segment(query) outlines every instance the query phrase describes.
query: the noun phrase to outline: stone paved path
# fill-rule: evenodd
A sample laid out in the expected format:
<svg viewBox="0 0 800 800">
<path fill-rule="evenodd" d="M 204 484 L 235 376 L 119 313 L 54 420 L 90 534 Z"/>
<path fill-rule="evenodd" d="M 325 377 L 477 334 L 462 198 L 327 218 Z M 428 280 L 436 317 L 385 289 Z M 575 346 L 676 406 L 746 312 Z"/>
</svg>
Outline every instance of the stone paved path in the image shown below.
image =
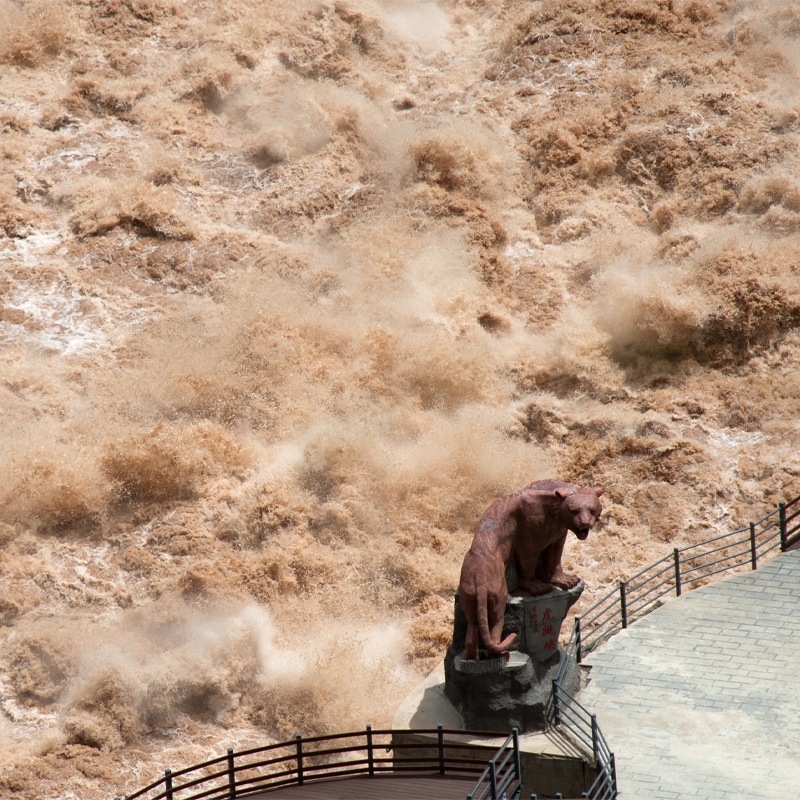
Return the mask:
<svg viewBox="0 0 800 800">
<path fill-rule="evenodd" d="M 753 572 L 739 574 L 684 594 L 616 635 L 584 660 L 592 666 L 589 685 L 581 693 L 580 700 L 597 714 L 598 722 L 616 756 L 620 795 L 623 800 L 660 800 L 750 798 L 769 800 L 800 799 L 800 550 L 779 555 Z"/>
</svg>

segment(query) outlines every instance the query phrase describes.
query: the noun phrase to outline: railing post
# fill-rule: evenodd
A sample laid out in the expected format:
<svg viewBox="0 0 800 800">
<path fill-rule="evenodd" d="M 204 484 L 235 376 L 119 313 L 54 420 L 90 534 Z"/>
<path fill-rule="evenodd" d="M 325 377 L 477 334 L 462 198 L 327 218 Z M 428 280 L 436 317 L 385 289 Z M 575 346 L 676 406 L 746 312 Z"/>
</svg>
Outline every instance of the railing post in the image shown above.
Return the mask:
<svg viewBox="0 0 800 800">
<path fill-rule="evenodd" d="M 755 570 L 757 569 L 757 552 L 756 541 L 755 526 L 753 522 L 750 522 L 750 533 L 751 553 L 751 557 L 752 569 Z"/>
<path fill-rule="evenodd" d="M 595 714 L 591 714 L 591 723 L 592 745 L 592 749 L 594 758 L 596 763 L 598 760 L 598 728 L 596 716 Z"/>
<path fill-rule="evenodd" d="M 681 583 L 680 560 L 680 553 L 678 548 L 674 548 L 673 554 L 674 554 L 675 579 L 676 587 L 676 596 L 680 597 L 682 587 Z"/>
<path fill-rule="evenodd" d="M 445 775 L 445 766 L 444 757 L 445 757 L 444 744 L 443 724 L 439 723 L 437 726 L 438 748 L 439 766 L 439 771 L 441 775 Z"/>
<path fill-rule="evenodd" d="M 367 749 L 368 755 L 368 773 L 370 777 L 374 776 L 373 737 L 371 724 L 367 724 L 366 727 Z"/>
<path fill-rule="evenodd" d="M 491 796 L 492 800 L 498 800 L 497 793 L 496 765 L 494 758 L 489 761 L 489 768 L 490 786 Z"/>
<path fill-rule="evenodd" d="M 303 761 L 302 740 L 302 736 L 298 733 L 296 736 L 296 744 L 297 776 L 298 785 L 303 785 Z"/>
<path fill-rule="evenodd" d="M 557 690 L 558 686 L 557 682 L 554 678 L 552 681 L 553 711 L 554 715 L 554 723 L 559 725 L 560 721 L 558 703 L 558 694 Z"/>
<path fill-rule="evenodd" d="M 782 553 L 786 550 L 787 542 L 787 532 L 785 502 L 779 502 L 779 519 L 780 541 L 780 549 Z"/>
<path fill-rule="evenodd" d="M 627 628 L 627 617 L 626 594 L 626 587 L 625 582 L 620 582 L 619 586 L 622 621 L 622 628 L 625 629 Z"/>
<path fill-rule="evenodd" d="M 518 730 L 515 726 L 512 730 L 514 754 L 514 758 L 515 776 L 516 780 L 521 781 L 521 766 L 519 744 L 519 735 Z"/>
<path fill-rule="evenodd" d="M 581 632 L 580 617 L 576 617 L 575 620 L 576 651 L 576 660 L 579 665 L 582 660 L 582 653 Z"/>
<path fill-rule="evenodd" d="M 234 751 L 231 747 L 227 749 L 228 761 L 229 796 L 233 800 L 236 798 L 236 788 L 234 762 Z"/>
<path fill-rule="evenodd" d="M 173 789 L 172 782 L 171 769 L 167 768 L 165 771 L 165 782 L 166 800 L 173 800 Z"/>
</svg>

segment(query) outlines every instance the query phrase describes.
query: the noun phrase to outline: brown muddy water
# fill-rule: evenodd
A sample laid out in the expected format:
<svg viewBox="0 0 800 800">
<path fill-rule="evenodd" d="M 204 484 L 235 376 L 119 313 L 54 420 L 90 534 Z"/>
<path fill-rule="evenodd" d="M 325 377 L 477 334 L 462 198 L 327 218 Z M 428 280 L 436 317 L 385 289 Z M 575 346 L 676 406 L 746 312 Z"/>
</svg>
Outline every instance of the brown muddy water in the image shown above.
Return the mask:
<svg viewBox="0 0 800 800">
<path fill-rule="evenodd" d="M 564 561 L 589 584 L 581 605 L 670 549 L 738 526 L 800 490 L 799 430 L 800 98 L 800 3 L 685 0 L 292 0 L 208 2 L 189 0 L 0 0 L 0 713 L 0 797 L 104 799 L 134 789 L 164 769 L 276 738 L 387 724 L 402 697 L 441 657 L 450 637 L 452 597 L 472 527 L 493 498 L 546 476 L 605 488 L 603 521 L 586 542 L 570 541 Z"/>
</svg>

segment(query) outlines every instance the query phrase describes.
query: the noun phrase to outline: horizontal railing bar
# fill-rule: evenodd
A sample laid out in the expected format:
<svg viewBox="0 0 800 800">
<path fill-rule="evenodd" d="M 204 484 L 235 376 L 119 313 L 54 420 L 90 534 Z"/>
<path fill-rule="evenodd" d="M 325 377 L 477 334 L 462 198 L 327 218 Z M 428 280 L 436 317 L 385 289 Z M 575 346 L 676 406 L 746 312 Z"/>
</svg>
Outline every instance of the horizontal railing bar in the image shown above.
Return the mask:
<svg viewBox="0 0 800 800">
<path fill-rule="evenodd" d="M 629 577 L 626 582 L 627 583 L 637 578 L 664 561 L 673 557 L 671 553 L 646 567 L 639 572 Z"/>
<path fill-rule="evenodd" d="M 396 744 L 391 747 L 392 750 L 399 751 L 410 749 L 416 750 L 425 749 L 438 753 L 438 743 L 421 743 L 406 742 Z M 448 742 L 446 747 L 463 750 L 475 750 L 482 751 L 486 750 L 487 745 L 478 744 L 470 742 Z M 493 732 L 493 737 L 497 738 L 497 732 Z M 490 734 L 485 732 L 484 737 Z"/>
<path fill-rule="evenodd" d="M 597 730 L 598 735 L 597 738 L 597 751 L 598 761 L 601 763 L 610 759 L 612 754 L 607 744 L 603 738 L 598 725 Z"/>
<path fill-rule="evenodd" d="M 582 627 L 591 625 L 593 623 L 605 614 L 605 613 L 612 612 L 612 617 L 619 613 L 619 597 L 617 589 L 616 597 L 613 604 L 609 605 L 608 608 L 604 609 L 590 619 L 586 620 L 582 617 L 580 618 Z M 599 624 L 605 624 L 604 622 Z"/>
<path fill-rule="evenodd" d="M 303 752 L 303 767 L 304 779 L 307 773 L 318 772 L 325 770 L 329 770 L 338 766 L 358 766 L 369 765 L 369 758 L 351 760 L 320 765 L 315 765 L 306 763 L 306 754 Z"/>
<path fill-rule="evenodd" d="M 793 528 L 787 530 L 787 534 L 786 535 L 788 536 L 799 530 L 800 530 L 800 524 L 799 524 Z"/>
<path fill-rule="evenodd" d="M 712 576 L 729 570 L 733 567 L 725 566 L 720 568 L 709 573 L 705 573 L 686 580 L 690 582 L 711 577 Z M 750 563 L 746 561 L 733 566 L 744 566 Z"/>
<path fill-rule="evenodd" d="M 784 508 L 788 508 L 790 507 L 799 501 L 800 501 L 800 495 L 799 495 L 792 500 L 784 504 Z"/>
<path fill-rule="evenodd" d="M 291 769 L 265 775 L 258 775 L 247 778 L 241 778 L 237 780 L 237 785 L 244 785 L 256 781 L 269 778 L 271 779 L 282 778 L 290 776 L 297 776 L 297 769 Z"/>
<path fill-rule="evenodd" d="M 196 778 L 191 781 L 177 785 L 173 781 L 173 791 L 183 790 L 197 785 L 209 781 L 228 775 L 228 770 L 226 770 L 213 773 L 209 775 Z"/>
<path fill-rule="evenodd" d="M 682 553 L 694 548 L 702 546 L 743 532 L 749 531 L 749 525 L 748 527 L 739 529 L 733 531 L 695 544 L 689 545 L 683 548 L 679 548 L 679 552 Z M 694 559 L 694 556 L 689 557 Z"/>
<path fill-rule="evenodd" d="M 579 729 L 591 742 L 591 725 L 572 709 L 568 707 L 564 708 L 562 706 L 559 710 L 559 715 L 562 719 L 562 722 L 572 723 L 572 725 Z"/>
<path fill-rule="evenodd" d="M 761 556 L 765 555 L 781 545 L 780 541 L 777 541 L 769 547 L 762 551 L 759 555 L 760 556 Z"/>
<path fill-rule="evenodd" d="M 581 742 L 591 749 L 592 745 L 591 735 L 581 726 L 576 724 L 568 718 L 562 718 L 559 724 L 566 728 Z"/>
<path fill-rule="evenodd" d="M 509 787 L 515 781 L 515 773 L 513 769 L 502 774 L 502 776 L 497 774 L 497 793 L 502 794 L 503 790 Z"/>
<path fill-rule="evenodd" d="M 583 638 L 582 649 L 586 648 L 591 640 L 601 638 L 608 635 L 618 627 L 621 627 L 621 619 L 620 621 L 613 623 L 608 630 L 604 630 L 604 628 L 600 626 L 594 628 Z"/>
<path fill-rule="evenodd" d="M 597 800 L 611 800 L 615 795 L 615 790 L 613 784 L 609 778 L 609 782 L 603 795 L 597 798 Z"/>
<path fill-rule="evenodd" d="M 591 714 L 585 712 L 587 711 L 578 705 L 577 709 L 566 698 L 560 698 L 559 709 L 559 714 L 562 710 L 566 710 L 572 714 L 575 722 L 584 726 L 587 731 L 591 731 Z M 564 692 L 563 687 L 558 686 L 558 690 Z M 581 716 L 582 710 L 586 716 Z"/>
<path fill-rule="evenodd" d="M 471 771 L 483 769 L 486 762 L 485 760 L 480 761 L 465 759 L 456 759 L 446 758 L 444 764 L 454 769 L 463 769 Z M 405 768 L 419 768 L 423 770 L 433 768 L 438 768 L 440 763 L 438 758 L 430 762 L 422 763 L 414 761 L 395 760 L 389 759 L 381 760 L 381 763 L 392 763 L 401 765 Z"/>
<path fill-rule="evenodd" d="M 509 762 L 509 760 L 513 758 L 514 754 L 513 750 L 507 752 L 506 756 L 502 762 L 496 768 L 497 773 L 501 773 L 503 769 L 505 769 Z"/>
<path fill-rule="evenodd" d="M 574 657 L 577 651 L 577 642 L 574 635 L 563 649 L 563 652 L 566 660 L 570 659 Z"/>
<path fill-rule="evenodd" d="M 607 782 L 610 783 L 611 781 L 609 773 L 606 768 L 601 768 L 600 772 L 591 786 L 589 790 L 589 796 L 600 785 Z"/>
<path fill-rule="evenodd" d="M 632 618 L 644 608 L 646 608 L 654 604 L 663 597 L 674 592 L 674 584 L 671 584 L 665 589 L 639 606 L 631 607 L 628 612 L 629 623 Z M 644 596 L 640 596 L 637 600 L 641 599 Z"/>
<path fill-rule="evenodd" d="M 220 763 L 227 762 L 227 755 L 218 757 L 172 772 L 170 776 L 174 782 L 176 778 L 178 778 L 190 772 L 202 769 Z M 160 778 L 160 782 L 164 782 L 164 778 Z M 128 800 L 132 800 L 133 796 L 126 799 Z"/>
<path fill-rule="evenodd" d="M 611 754 L 610 750 L 606 747 L 598 742 L 597 750 L 598 754 L 600 760 L 606 760 L 610 758 Z"/>
<path fill-rule="evenodd" d="M 603 787 L 613 787 L 613 780 L 609 770 L 606 766 L 605 768 L 601 768 L 589 791 L 589 796 L 592 797 L 592 792 L 600 789 Z"/>
<path fill-rule="evenodd" d="M 592 748 L 592 743 L 590 734 L 588 734 L 580 727 L 573 724 L 568 720 L 562 720 L 562 723 L 576 738 L 590 749 Z"/>
<path fill-rule="evenodd" d="M 369 774 L 368 763 L 364 766 L 358 769 L 343 770 L 340 768 L 314 774 L 305 774 L 306 768 L 304 764 L 304 781 L 317 781 L 324 780 L 339 774 Z M 438 772 L 439 760 L 427 768 L 421 769 L 413 764 L 401 764 L 394 766 L 388 765 L 384 766 L 374 765 L 374 771 L 385 772 Z M 275 778 L 284 778 L 290 775 L 294 776 L 287 783 L 297 783 L 296 771 L 291 772 L 262 776 L 257 776 L 237 782 L 237 786 L 263 781 L 275 782 Z M 463 767 L 456 767 L 454 771 L 473 774 L 480 772 L 482 765 L 481 766 Z M 353 766 L 345 762 L 341 762 L 338 767 Z M 336 767 L 335 763 L 329 767 Z"/>
<path fill-rule="evenodd" d="M 410 764 L 396 763 L 393 768 L 383 768 L 387 771 L 423 772 L 428 772 L 432 771 L 431 767 L 423 768 L 412 763 Z M 479 773 L 483 767 L 483 762 L 472 766 L 465 765 L 453 768 L 459 771 L 474 774 Z M 431 765 L 438 773 L 438 761 L 436 765 Z"/>
<path fill-rule="evenodd" d="M 588 736 L 591 741 L 591 721 L 585 719 L 574 709 L 566 705 L 566 707 L 562 706 L 559 707 L 559 715 L 563 721 L 569 722 L 581 729 L 584 735 Z"/>
<path fill-rule="evenodd" d="M 617 589 L 615 588 L 610 591 L 607 595 L 600 599 L 584 613 L 581 617 L 581 619 L 591 612 L 596 608 L 608 600 L 608 599 L 617 594 Z"/>
<path fill-rule="evenodd" d="M 757 550 L 762 547 L 766 546 L 770 542 L 780 537 L 780 529 L 773 534 L 757 544 Z"/>
<path fill-rule="evenodd" d="M 566 689 L 560 686 L 559 689 L 567 698 L 571 704 L 578 706 L 582 710 L 591 718 L 592 715 L 590 711 L 585 707 Z"/>
<path fill-rule="evenodd" d="M 674 584 L 674 575 L 670 575 L 670 576 L 641 594 L 634 596 L 630 594 L 627 594 L 627 603 L 629 604 L 645 597 L 654 591 L 656 591 L 663 586 L 669 583 Z"/>
<path fill-rule="evenodd" d="M 603 733 L 598 726 L 598 739 L 599 743 L 603 746 L 608 754 L 608 759 L 610 759 L 612 753 Z"/>
<path fill-rule="evenodd" d="M 591 732 L 592 728 L 592 714 L 577 701 L 572 701 L 567 697 L 562 697 L 559 703 L 559 715 L 564 708 L 571 713 L 576 724 L 582 725 L 587 731 Z M 563 686 L 558 686 L 560 692 L 566 692 Z"/>
<path fill-rule="evenodd" d="M 591 720 L 588 721 L 581 717 L 580 713 L 573 709 L 567 706 L 568 707 L 559 707 L 559 715 L 562 720 L 570 723 L 580 729 L 585 736 L 589 737 L 590 742 L 591 740 Z"/>
<path fill-rule="evenodd" d="M 505 774 L 502 779 L 498 783 L 497 791 L 499 795 L 503 790 L 508 788 L 515 778 L 515 773 L 512 771 Z"/>
<path fill-rule="evenodd" d="M 748 537 L 734 542 L 728 543 L 719 547 L 713 548 L 682 560 L 682 564 L 688 561 L 707 556 L 720 551 L 735 547 L 742 544 L 750 543 L 749 535 Z"/>
<path fill-rule="evenodd" d="M 798 509 L 798 510 L 791 514 L 792 515 L 787 516 L 785 521 L 787 525 L 791 521 L 796 518 L 800 515 L 800 509 Z"/>
<path fill-rule="evenodd" d="M 242 772 L 254 769 L 262 769 L 278 763 L 296 760 L 297 754 L 289 758 L 273 759 L 242 764 L 237 764 L 234 768 L 233 772 Z M 318 770 L 336 766 L 345 763 L 340 761 L 334 761 L 321 764 L 315 764 L 309 763 L 303 765 L 305 770 Z M 439 764 L 439 757 L 433 755 L 429 758 L 411 758 L 406 760 L 422 763 Z M 357 752 L 357 750 L 344 750 L 337 748 L 322 754 L 345 752 Z M 213 777 L 219 777 L 229 774 L 228 770 L 200 780 L 207 780 Z M 318 755 L 313 752 L 309 753 L 303 752 L 304 759 Z M 394 761 L 395 759 L 378 757 L 373 761 Z M 367 757 L 351 763 L 368 763 Z M 192 784 L 188 783 L 176 788 L 184 788 Z M 293 773 L 296 769 L 291 769 L 287 773 Z M 472 762 L 470 758 L 463 761 Z"/>
<path fill-rule="evenodd" d="M 556 681 L 560 684 L 562 680 L 569 672 L 572 668 L 573 664 L 577 663 L 574 654 L 569 657 L 565 658 L 561 665 L 559 666 L 559 670 L 556 676 Z"/>
<path fill-rule="evenodd" d="M 765 520 L 778 513 L 780 509 L 776 508 L 771 511 L 763 517 L 752 524 L 756 525 L 759 524 Z"/>
<path fill-rule="evenodd" d="M 617 590 L 613 599 L 609 600 L 606 605 L 602 608 L 592 617 L 587 617 L 592 608 L 580 617 L 581 626 L 588 626 L 592 624 L 603 616 L 608 613 L 616 613 L 618 607 L 619 597 L 618 590 Z"/>
<path fill-rule="evenodd" d="M 481 786 L 488 778 L 490 772 L 490 768 L 488 765 L 482 773 L 469 796 L 474 796 L 475 791 L 477 791 L 479 786 Z M 482 798 L 486 791 L 485 787 L 479 796 L 479 798 Z"/>
<path fill-rule="evenodd" d="M 145 794 L 155 788 L 159 785 L 165 782 L 165 778 L 161 777 L 155 781 L 145 787 L 130 795 L 126 796 L 126 800 L 134 800 L 144 794 Z"/>
<path fill-rule="evenodd" d="M 697 565 L 693 567 L 682 570 L 682 578 L 690 573 L 713 566 L 720 563 L 745 556 L 749 556 L 752 550 L 748 549 L 729 555 L 723 557 L 707 563 Z M 735 564 L 730 567 L 734 566 L 739 566 L 739 564 Z"/>
<path fill-rule="evenodd" d="M 640 588 L 655 580 L 665 573 L 674 573 L 674 562 L 671 556 L 671 563 L 666 567 L 660 570 L 641 582 L 632 586 L 630 586 L 628 581 L 625 582 L 626 590 L 626 595 L 631 596 L 631 594 Z"/>
<path fill-rule="evenodd" d="M 352 732 L 305 738 L 301 739 L 304 746 L 318 742 L 359 737 L 365 739 L 366 735 L 365 731 Z M 438 728 L 412 729 L 400 731 L 389 729 L 372 730 L 372 736 L 393 736 L 399 733 L 406 734 L 436 735 L 440 732 Z M 236 752 L 233 757 L 238 758 L 284 747 L 289 748 L 295 748 L 297 743 L 294 740 Z M 442 733 L 446 735 L 452 735 L 497 736 L 497 731 L 469 731 L 454 729 L 442 729 Z M 181 773 L 217 762 L 227 760 L 227 755 L 183 770 Z M 416 747 L 427 746 L 423 743 L 413 745 Z M 434 742 L 430 747 L 439 747 Z M 317 752 L 309 749 L 310 754 Z M 359 747 L 364 750 L 366 745 Z M 461 746 L 456 743 L 451 746 Z M 132 796 L 127 800 L 134 800 Z M 401 747 L 406 745 L 396 745 Z M 163 777 L 159 780 L 163 782 Z"/>
</svg>

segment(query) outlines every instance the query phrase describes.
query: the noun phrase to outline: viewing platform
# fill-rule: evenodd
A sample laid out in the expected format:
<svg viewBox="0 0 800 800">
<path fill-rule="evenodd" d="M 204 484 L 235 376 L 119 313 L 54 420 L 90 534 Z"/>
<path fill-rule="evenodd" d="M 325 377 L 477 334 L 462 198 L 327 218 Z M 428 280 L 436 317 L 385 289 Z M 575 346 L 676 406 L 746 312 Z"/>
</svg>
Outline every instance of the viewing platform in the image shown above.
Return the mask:
<svg viewBox="0 0 800 800">
<path fill-rule="evenodd" d="M 732 575 L 677 597 L 618 633 L 584 657 L 583 664 L 592 666 L 580 699 L 596 712 L 615 756 L 622 800 L 718 800 L 734 797 L 774 800 L 797 797 L 800 774 L 800 685 L 797 680 L 797 667 L 800 662 L 800 551 L 794 549 L 758 566 L 757 570 Z"/>
</svg>

